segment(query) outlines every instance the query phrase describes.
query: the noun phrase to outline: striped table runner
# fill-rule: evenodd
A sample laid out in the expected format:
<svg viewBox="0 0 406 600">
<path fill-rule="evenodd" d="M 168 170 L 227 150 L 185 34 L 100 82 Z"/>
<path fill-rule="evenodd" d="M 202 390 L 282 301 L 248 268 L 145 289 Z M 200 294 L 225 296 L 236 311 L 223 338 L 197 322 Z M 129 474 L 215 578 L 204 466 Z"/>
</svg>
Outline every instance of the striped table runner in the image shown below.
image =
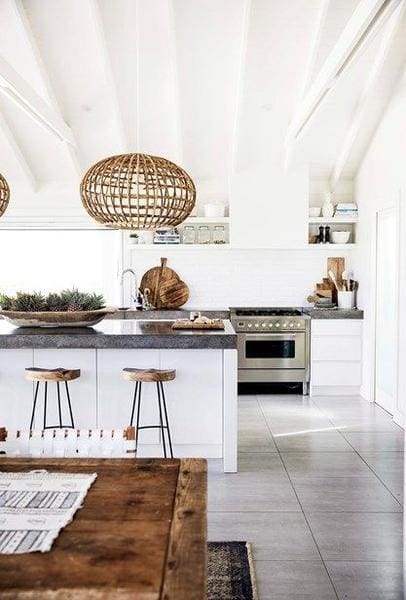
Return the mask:
<svg viewBox="0 0 406 600">
<path fill-rule="evenodd" d="M 85 496 L 98 474 L 51 473 L 42 470 L 20 473 L 0 472 L 0 554 L 16 554 L 39 551 L 44 552 L 49 551 L 60 530 L 72 520 L 76 511 L 82 506 Z"/>
</svg>

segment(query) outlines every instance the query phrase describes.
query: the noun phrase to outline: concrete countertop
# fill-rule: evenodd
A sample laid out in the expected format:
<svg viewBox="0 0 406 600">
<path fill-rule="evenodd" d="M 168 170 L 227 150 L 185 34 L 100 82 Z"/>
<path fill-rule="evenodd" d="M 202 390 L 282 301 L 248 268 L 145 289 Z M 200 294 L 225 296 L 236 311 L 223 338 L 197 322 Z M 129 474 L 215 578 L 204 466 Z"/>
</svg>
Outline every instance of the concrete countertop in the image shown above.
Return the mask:
<svg viewBox="0 0 406 600">
<path fill-rule="evenodd" d="M 305 308 L 304 311 L 307 314 L 313 319 L 358 319 L 362 320 L 364 317 L 364 311 L 359 309 L 323 309 Z"/>
<path fill-rule="evenodd" d="M 150 349 L 235 349 L 237 345 L 237 336 L 230 322 L 225 320 L 225 330 L 172 330 L 171 326 L 174 321 L 168 320 L 141 321 L 137 319 L 115 320 L 105 320 L 93 327 L 81 328 L 16 328 L 4 321 L 0 321 L 0 349 L 48 348 L 67 348 L 74 349 L 78 348 L 97 349 L 135 349 L 139 348 Z"/>
<path fill-rule="evenodd" d="M 190 312 L 195 311 L 199 311 L 210 318 L 217 318 L 225 320 L 230 319 L 230 311 L 226 309 L 187 309 L 165 310 L 139 311 L 130 309 L 125 311 L 119 311 L 107 317 L 107 319 L 122 320 L 122 319 L 131 320 L 137 319 L 148 320 L 172 320 L 189 317 Z M 302 310 L 313 319 L 364 319 L 364 310 L 354 309 L 349 310 L 345 309 L 315 309 L 310 307 L 306 307 Z"/>
<path fill-rule="evenodd" d="M 230 315 L 229 310 L 225 309 L 210 309 L 206 310 L 202 309 L 181 309 L 168 310 L 156 309 L 149 311 L 145 311 L 132 309 L 128 309 L 123 311 L 119 311 L 106 317 L 108 319 L 121 319 L 164 320 L 168 320 L 168 321 L 185 318 L 189 318 L 190 313 L 199 311 L 206 316 L 210 318 L 229 319 Z"/>
</svg>

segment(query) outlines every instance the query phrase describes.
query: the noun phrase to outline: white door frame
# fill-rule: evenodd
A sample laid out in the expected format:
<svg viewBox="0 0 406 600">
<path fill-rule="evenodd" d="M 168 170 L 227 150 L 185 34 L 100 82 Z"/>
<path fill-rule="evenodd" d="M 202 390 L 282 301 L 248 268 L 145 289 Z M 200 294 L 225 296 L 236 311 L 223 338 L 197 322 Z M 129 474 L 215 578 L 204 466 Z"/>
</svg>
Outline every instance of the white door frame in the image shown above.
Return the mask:
<svg viewBox="0 0 406 600">
<path fill-rule="evenodd" d="M 372 350 L 373 355 L 371 362 L 371 393 L 370 402 L 376 402 L 376 359 L 377 329 L 377 257 L 378 235 L 378 216 L 390 212 L 394 212 L 396 217 L 396 246 L 397 250 L 396 257 L 396 270 L 399 274 L 400 264 L 400 238 L 401 216 L 401 191 L 399 190 L 398 197 L 394 202 L 382 208 L 375 211 L 373 224 L 372 239 L 372 287 L 371 291 L 372 299 L 371 306 L 373 313 Z M 403 417 L 398 408 L 399 376 L 399 327 L 397 327 L 396 346 L 396 352 L 394 406 L 393 420 L 403 426 Z M 394 308 L 396 321 L 399 325 L 400 295 L 400 281 L 397 277 L 396 294 L 394 300 Z"/>
</svg>

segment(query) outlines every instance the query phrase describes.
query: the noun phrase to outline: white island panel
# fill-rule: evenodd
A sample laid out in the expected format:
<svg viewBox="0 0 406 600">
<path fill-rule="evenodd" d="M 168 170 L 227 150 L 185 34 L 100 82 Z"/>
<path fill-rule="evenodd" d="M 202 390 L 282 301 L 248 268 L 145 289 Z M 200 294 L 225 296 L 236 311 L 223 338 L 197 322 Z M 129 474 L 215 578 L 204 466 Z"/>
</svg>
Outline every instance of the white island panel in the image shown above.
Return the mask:
<svg viewBox="0 0 406 600">
<path fill-rule="evenodd" d="M 29 426 L 33 401 L 33 386 L 32 382 L 25 380 L 24 369 L 33 366 L 33 349 L 9 349 L 0 351 L 0 426 L 4 426 L 10 429 L 28 428 Z"/>
<path fill-rule="evenodd" d="M 155 349 L 108 349 L 97 351 L 98 391 L 97 420 L 98 428 L 125 428 L 130 424 L 131 408 L 135 386 L 132 382 L 123 379 L 121 371 L 125 368 L 139 368 L 143 369 L 154 368 L 160 368 L 159 350 Z M 154 424 L 159 423 L 158 409 L 156 398 L 156 386 L 152 384 L 142 384 L 142 399 L 141 424 Z M 140 443 L 147 444 L 157 443 L 159 439 L 158 432 L 145 430 L 140 433 Z"/>
</svg>

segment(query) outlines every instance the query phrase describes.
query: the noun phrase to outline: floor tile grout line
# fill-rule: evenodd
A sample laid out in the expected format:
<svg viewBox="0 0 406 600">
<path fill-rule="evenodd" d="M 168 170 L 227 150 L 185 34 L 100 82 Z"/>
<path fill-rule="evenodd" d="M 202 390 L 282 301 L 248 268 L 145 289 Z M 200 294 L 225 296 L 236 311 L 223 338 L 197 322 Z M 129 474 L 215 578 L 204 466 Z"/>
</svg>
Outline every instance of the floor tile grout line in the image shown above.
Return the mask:
<svg viewBox="0 0 406 600">
<path fill-rule="evenodd" d="M 279 456 L 290 482 L 293 491 L 295 495 L 301 509 L 302 513 L 314 543 L 316 548 L 324 567 L 325 571 L 333 589 L 337 600 L 340 600 L 338 593 L 333 582 L 322 555 L 306 515 L 295 488 L 293 484 L 283 458 L 275 441 L 271 430 L 267 422 L 271 436 L 274 442 L 278 452 Z M 260 407 L 263 414 L 261 403 L 259 402 Z"/>
<path fill-rule="evenodd" d="M 354 452 L 363 462 L 370 470 L 375 476 L 382 485 L 395 500 L 403 510 L 403 505 L 382 480 L 379 476 L 350 442 L 338 428 L 336 430 L 348 444 L 352 448 Z M 330 420 L 328 416 L 326 418 Z M 323 412 L 322 409 L 319 410 Z M 379 433 L 378 431 L 374 433 Z M 383 432 L 386 433 L 388 432 Z"/>
</svg>

